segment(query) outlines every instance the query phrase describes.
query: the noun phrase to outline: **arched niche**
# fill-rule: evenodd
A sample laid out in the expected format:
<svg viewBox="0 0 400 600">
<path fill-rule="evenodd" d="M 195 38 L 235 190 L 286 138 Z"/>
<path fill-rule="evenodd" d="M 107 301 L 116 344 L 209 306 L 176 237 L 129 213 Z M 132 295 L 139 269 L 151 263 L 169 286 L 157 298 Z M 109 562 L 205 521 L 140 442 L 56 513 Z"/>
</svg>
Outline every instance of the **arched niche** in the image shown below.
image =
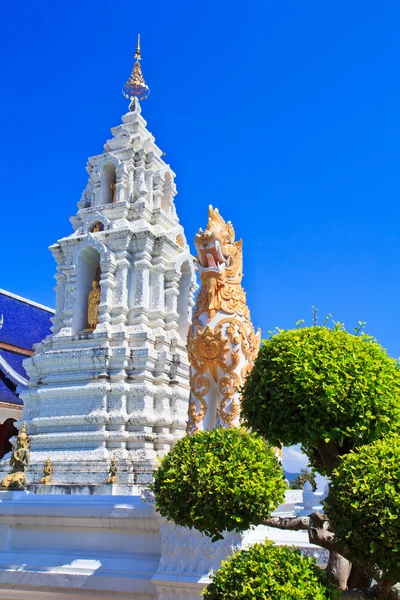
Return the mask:
<svg viewBox="0 0 400 600">
<path fill-rule="evenodd" d="M 78 333 L 88 328 L 88 296 L 92 286 L 92 282 L 96 280 L 100 281 L 100 253 L 92 246 L 86 245 L 77 256 L 76 263 L 76 287 L 74 313 L 72 324 L 72 333 Z"/>
<path fill-rule="evenodd" d="M 161 207 L 165 212 L 169 214 L 171 209 L 173 193 L 173 185 L 171 174 L 166 171 L 165 175 L 163 187 L 163 194 L 161 198 Z"/>
<path fill-rule="evenodd" d="M 104 224 L 100 221 L 96 221 L 89 227 L 89 231 L 92 233 L 94 233 L 104 231 Z"/>
<path fill-rule="evenodd" d="M 10 441 L 11 438 L 18 435 L 18 431 L 15 426 L 16 419 L 12 418 L 8 418 L 0 426 L 0 458 L 1 460 L 4 456 L 6 454 L 12 450 L 12 445 Z"/>
<path fill-rule="evenodd" d="M 184 261 L 181 266 L 181 273 L 179 281 L 179 291 L 177 303 L 177 311 L 179 316 L 178 321 L 178 332 L 183 343 L 186 344 L 187 333 L 191 322 L 190 306 L 189 305 L 190 291 L 192 283 L 192 275 L 190 265 L 188 261 Z"/>
<path fill-rule="evenodd" d="M 99 205 L 111 204 L 116 201 L 116 167 L 113 161 L 105 161 L 100 168 L 100 184 Z"/>
</svg>

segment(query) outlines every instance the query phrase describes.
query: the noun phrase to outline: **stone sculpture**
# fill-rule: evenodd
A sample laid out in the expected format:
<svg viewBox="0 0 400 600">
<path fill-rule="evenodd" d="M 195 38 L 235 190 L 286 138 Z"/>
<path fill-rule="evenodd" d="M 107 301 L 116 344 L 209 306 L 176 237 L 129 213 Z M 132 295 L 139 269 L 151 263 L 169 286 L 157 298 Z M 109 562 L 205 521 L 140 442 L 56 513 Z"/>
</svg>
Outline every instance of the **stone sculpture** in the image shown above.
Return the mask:
<svg viewBox="0 0 400 600">
<path fill-rule="evenodd" d="M 242 240 L 235 242 L 234 230 L 230 222 L 225 222 L 217 210 L 210 206 L 207 225 L 204 232 L 201 228 L 195 237 L 200 277 L 202 286 L 198 295 L 191 326 L 188 333 L 188 355 L 191 366 L 190 383 L 191 392 L 189 406 L 188 433 L 195 433 L 201 429 L 208 429 L 218 426 L 231 427 L 239 425 L 239 389 L 252 367 L 260 346 L 260 331 L 255 334 L 241 281 L 242 277 Z"/>
<path fill-rule="evenodd" d="M 30 445 L 29 438 L 26 433 L 26 424 L 24 423 L 20 432 L 17 438 L 17 448 L 12 450 L 12 455 L 10 459 L 10 464 L 12 468 L 11 473 L 5 476 L 1 482 L 0 488 L 7 489 L 19 489 L 23 490 L 26 489 L 26 470 L 29 464 L 30 454 L 29 447 Z"/>
</svg>

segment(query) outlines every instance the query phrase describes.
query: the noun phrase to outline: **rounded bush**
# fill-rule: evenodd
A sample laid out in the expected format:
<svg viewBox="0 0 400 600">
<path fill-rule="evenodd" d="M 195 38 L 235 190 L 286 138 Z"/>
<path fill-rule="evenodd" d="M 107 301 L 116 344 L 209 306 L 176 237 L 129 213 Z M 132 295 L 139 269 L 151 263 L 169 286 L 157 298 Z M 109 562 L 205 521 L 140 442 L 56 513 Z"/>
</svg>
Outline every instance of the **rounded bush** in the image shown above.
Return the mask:
<svg viewBox="0 0 400 600">
<path fill-rule="evenodd" d="M 258 544 L 246 551 L 241 551 L 233 555 L 231 559 L 222 563 L 221 567 L 212 578 L 212 582 L 204 592 L 204 599 L 209 600 L 230 600 L 235 599 L 252 600 L 330 600 L 339 598 L 337 590 L 330 584 L 324 572 L 317 567 L 314 560 L 303 556 L 298 549 L 285 546 L 277 546 L 269 542 Z"/>
<path fill-rule="evenodd" d="M 400 581 L 400 436 L 390 435 L 371 444 L 363 446 L 345 456 L 340 465 L 333 473 L 329 494 L 324 503 L 326 513 L 333 527 L 336 537 L 345 543 L 351 554 L 362 565 L 376 566 L 392 575 L 395 580 Z"/>
<path fill-rule="evenodd" d="M 286 445 L 301 443 L 312 449 L 314 443 L 320 439 L 333 439 L 344 453 L 354 447 L 378 438 L 400 422 L 400 370 L 397 364 L 376 341 L 367 336 L 354 336 L 342 330 L 316 326 L 307 328 L 283 331 L 265 341 L 259 352 L 255 365 L 244 385 L 242 401 L 242 415 L 247 426 L 258 432 L 274 444 L 282 443 Z"/>
<path fill-rule="evenodd" d="M 158 509 L 161 515 L 173 521 L 178 525 L 193 527 L 215 539 L 221 539 L 223 530 L 238 531 L 247 529 L 250 525 L 262 523 L 283 500 L 285 488 L 283 471 L 276 458 L 273 449 L 258 435 L 249 433 L 242 429 L 230 429 L 218 428 L 182 438 L 165 457 L 155 472 L 153 488 Z"/>
</svg>

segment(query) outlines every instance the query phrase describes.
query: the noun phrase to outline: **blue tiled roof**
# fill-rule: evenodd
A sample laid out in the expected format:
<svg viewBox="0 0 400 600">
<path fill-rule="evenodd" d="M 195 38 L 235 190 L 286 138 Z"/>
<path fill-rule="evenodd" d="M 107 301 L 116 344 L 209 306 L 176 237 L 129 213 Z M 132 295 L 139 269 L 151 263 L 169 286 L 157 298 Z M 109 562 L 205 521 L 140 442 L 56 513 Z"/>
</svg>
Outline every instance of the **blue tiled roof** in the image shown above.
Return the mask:
<svg viewBox="0 0 400 600">
<path fill-rule="evenodd" d="M 4 402 L 16 404 L 21 405 L 23 404 L 22 400 L 18 397 L 18 395 L 10 390 L 4 382 L 0 378 L 0 402 Z"/>
<path fill-rule="evenodd" d="M 34 343 L 39 342 L 51 333 L 50 328 L 53 311 L 26 301 L 22 298 L 16 297 L 0 290 L 0 315 L 3 315 L 3 322 L 0 331 L 0 342 L 21 348 L 31 350 Z M 0 357 L 2 361 L 0 365 L 0 401 L 10 403 L 22 405 L 22 402 L 14 391 L 16 385 L 25 385 L 21 377 L 26 380 L 27 376 L 22 364 L 27 357 L 17 353 L 6 350 L 0 350 Z"/>
<path fill-rule="evenodd" d="M 50 332 L 52 312 L 0 292 L 0 315 L 3 315 L 4 322 L 0 332 L 0 341 L 27 349 L 31 349 L 34 343 L 38 342 L 45 338 Z"/>
</svg>

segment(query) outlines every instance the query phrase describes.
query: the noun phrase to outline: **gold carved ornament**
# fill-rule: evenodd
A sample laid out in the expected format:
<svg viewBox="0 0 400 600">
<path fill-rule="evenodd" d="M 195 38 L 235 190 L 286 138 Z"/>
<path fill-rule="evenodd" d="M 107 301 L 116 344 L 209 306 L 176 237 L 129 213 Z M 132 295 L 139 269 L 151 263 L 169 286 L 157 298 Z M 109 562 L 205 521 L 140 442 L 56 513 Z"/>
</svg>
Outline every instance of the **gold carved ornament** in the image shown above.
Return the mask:
<svg viewBox="0 0 400 600">
<path fill-rule="evenodd" d="M 30 440 L 26 433 L 26 424 L 24 423 L 17 438 L 17 448 L 12 450 L 12 454 L 10 460 L 10 465 L 12 468 L 11 473 L 4 477 L 0 484 L 0 488 L 7 489 L 13 489 L 26 490 L 26 472 L 30 459 L 30 453 L 29 449 L 30 445 Z"/>
<path fill-rule="evenodd" d="M 208 409 L 205 397 L 211 387 L 205 373 L 208 369 L 217 383 L 217 370 L 221 368 L 222 374 L 218 387 L 221 398 L 219 405 L 219 416 L 222 423 L 231 427 L 239 414 L 239 407 L 234 398 L 253 366 L 260 344 L 260 333 L 255 334 L 250 318 L 250 313 L 246 303 L 246 295 L 241 285 L 242 274 L 242 241 L 234 242 L 234 229 L 230 223 L 226 223 L 217 210 L 210 207 L 208 221 L 205 232 L 199 232 L 195 241 L 201 263 L 201 253 L 206 254 L 212 244 L 218 242 L 226 263 L 224 269 L 203 269 L 200 274 L 202 286 L 197 298 L 192 325 L 188 334 L 188 348 L 189 360 L 192 367 L 190 380 L 191 394 L 187 432 L 194 433 L 198 431 L 198 425 L 203 419 Z M 212 329 L 209 324 L 219 311 L 223 318 Z M 246 362 L 239 374 L 234 371 L 240 363 L 240 354 L 244 355 Z M 204 328 L 198 317 L 207 314 L 208 323 Z M 196 399 L 201 407 L 197 411 Z M 236 318 L 241 316 L 243 321 Z M 230 351 L 228 341 L 232 347 Z"/>
<path fill-rule="evenodd" d="M 193 433 L 198 432 L 198 425 L 204 418 L 208 408 L 205 398 L 210 389 L 210 382 L 204 373 L 209 372 L 216 383 L 221 397 L 219 405 L 219 417 L 222 423 L 231 427 L 239 414 L 239 406 L 234 397 L 250 371 L 259 346 L 259 336 L 255 335 L 251 325 L 246 327 L 242 322 L 237 319 L 228 317 L 223 319 L 213 328 L 207 325 L 204 329 L 200 321 L 195 321 L 189 330 L 188 343 L 188 350 L 189 360 L 192 367 L 190 378 L 191 398 L 189 405 L 189 415 L 187 431 Z M 240 363 L 241 354 L 245 356 L 246 364 L 242 369 L 240 375 L 235 371 Z M 222 370 L 222 375 L 218 382 L 218 369 Z M 197 410 L 196 399 L 201 407 Z M 228 341 L 232 346 L 230 350 Z"/>
</svg>

